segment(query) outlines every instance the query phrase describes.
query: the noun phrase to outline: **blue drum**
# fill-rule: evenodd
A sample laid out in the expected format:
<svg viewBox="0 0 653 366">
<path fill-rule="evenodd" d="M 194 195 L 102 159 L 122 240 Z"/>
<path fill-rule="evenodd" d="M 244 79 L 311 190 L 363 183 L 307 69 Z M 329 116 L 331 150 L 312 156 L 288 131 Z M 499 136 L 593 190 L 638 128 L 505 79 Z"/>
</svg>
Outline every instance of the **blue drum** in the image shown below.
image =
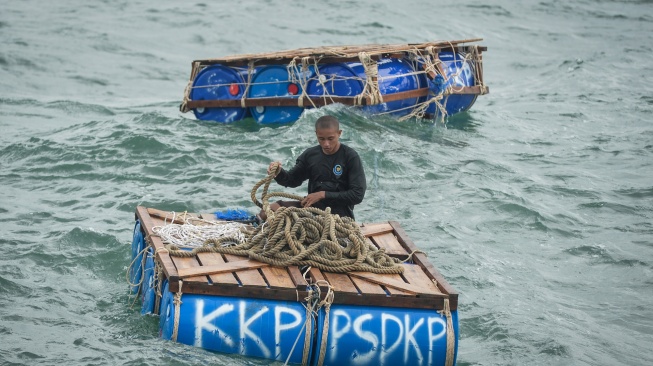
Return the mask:
<svg viewBox="0 0 653 366">
<path fill-rule="evenodd" d="M 306 311 L 300 302 L 257 299 L 244 299 L 232 297 L 183 294 L 179 311 L 177 342 L 215 351 L 276 360 L 284 363 L 287 359 L 290 364 L 298 364 L 302 362 L 306 325 Z M 175 307 L 172 294 L 166 285 L 161 307 L 160 328 L 162 338 L 171 340 L 174 329 Z M 310 319 L 308 326 L 314 327 Z"/>
<path fill-rule="evenodd" d="M 447 346 L 447 318 L 434 310 L 393 308 L 369 307 L 335 304 L 330 308 L 329 324 L 324 361 L 324 366 L 332 366 L 353 364 L 352 359 L 358 365 L 394 365 L 398 366 L 423 365 L 445 365 Z M 457 311 L 452 311 L 451 315 L 455 341 L 452 346 L 454 352 L 453 365 L 457 355 L 457 345 L 459 332 Z M 325 324 L 325 314 L 323 309 L 319 316 L 316 344 L 319 348 L 323 343 L 322 335 Z M 321 349 L 315 349 L 314 354 L 319 354 Z"/>
<path fill-rule="evenodd" d="M 238 100 L 242 98 L 245 90 L 245 79 L 247 76 L 247 70 L 238 70 L 222 65 L 212 65 L 199 72 L 194 81 L 190 95 L 190 99 L 194 101 L 205 100 Z M 231 123 L 245 118 L 247 109 L 238 107 L 231 107 L 227 108 L 197 108 L 193 110 L 196 117 L 201 120 L 205 120 L 214 121 L 222 123 Z"/>
<path fill-rule="evenodd" d="M 131 248 L 133 263 L 129 270 L 129 278 L 131 283 L 138 283 L 141 281 L 143 269 L 143 254 L 142 252 L 145 247 L 145 242 L 141 227 L 140 221 L 137 220 L 134 227 L 132 245 L 131 243 Z M 142 286 L 133 286 L 131 289 L 132 293 L 138 294 Z"/>
<path fill-rule="evenodd" d="M 409 91 L 419 89 L 420 85 L 417 77 L 414 73 L 414 69 L 408 61 L 402 59 L 392 58 L 382 59 L 378 61 L 378 76 L 379 90 L 383 96 L 401 92 Z M 387 113 L 397 117 L 404 116 L 412 112 L 414 105 L 418 102 L 418 98 L 410 98 L 384 103 L 378 105 L 366 106 L 363 109 L 367 112 L 374 114 Z M 359 71 L 359 75 L 364 81 L 366 77 L 362 65 L 358 64 L 355 70 Z"/>
<path fill-rule="evenodd" d="M 141 288 L 141 299 L 142 303 L 141 314 L 144 315 L 153 313 L 156 295 L 156 283 L 154 274 L 155 270 L 154 255 L 151 246 L 146 253 L 147 257 L 146 259 L 144 273 L 143 271 L 144 279 Z"/>
<path fill-rule="evenodd" d="M 318 67 L 319 75 L 309 81 L 307 88 L 308 95 L 312 97 L 317 97 L 342 96 L 351 97 L 359 95 L 364 90 L 364 85 L 358 73 L 362 67 L 355 69 L 350 66 L 352 65 L 355 67 L 361 63 L 334 63 L 325 65 Z"/>
<path fill-rule="evenodd" d="M 293 97 L 298 98 L 301 93 L 301 86 L 296 83 L 291 83 L 288 71 L 285 66 L 275 65 L 260 68 L 252 79 L 249 91 L 248 98 L 289 97 Z M 282 106 L 278 107 L 266 106 L 250 107 L 251 114 L 258 123 L 265 124 L 281 124 L 295 122 L 301 115 L 305 108 L 294 106 Z M 306 75 L 296 75 L 299 80 L 307 80 L 314 76 L 312 67 Z"/>
<path fill-rule="evenodd" d="M 474 68 L 470 61 L 465 60 L 464 55 L 458 54 L 451 52 L 440 52 L 439 57 L 443 64 L 442 67 L 446 75 L 446 79 L 439 79 L 433 80 L 427 79 L 425 75 L 420 75 L 422 84 L 428 84 L 432 92 L 429 97 L 431 97 L 449 87 L 457 88 L 475 85 L 475 79 Z M 474 103 L 477 97 L 475 94 L 453 94 L 444 97 L 440 102 L 449 116 L 461 112 L 468 110 Z M 437 117 L 442 115 L 433 102 L 427 110 L 427 113 Z"/>
</svg>

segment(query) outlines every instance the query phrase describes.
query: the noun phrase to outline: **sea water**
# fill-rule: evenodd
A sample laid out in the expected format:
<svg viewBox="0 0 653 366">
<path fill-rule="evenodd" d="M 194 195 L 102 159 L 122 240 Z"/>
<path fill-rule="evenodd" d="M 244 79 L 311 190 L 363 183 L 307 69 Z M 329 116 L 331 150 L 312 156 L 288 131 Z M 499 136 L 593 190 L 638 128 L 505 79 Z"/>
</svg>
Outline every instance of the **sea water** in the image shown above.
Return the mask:
<svg viewBox="0 0 653 366">
<path fill-rule="evenodd" d="M 214 353 L 158 339 L 158 318 L 141 316 L 124 279 L 130 259 L 130 240 L 136 205 L 179 211 L 203 212 L 242 207 L 256 212 L 248 197 L 252 185 L 260 179 L 272 159 L 290 167 L 302 150 L 316 143 L 312 125 L 317 117 L 330 113 L 342 120 L 342 141 L 360 152 L 369 185 L 364 202 L 355 208 L 359 222 L 397 220 L 460 294 L 460 324 L 459 365 L 653 365 L 653 60 L 653 3 L 649 1 L 462 1 L 445 3 L 380 1 L 228 1 L 186 2 L 164 1 L 0 1 L 0 351 L 0 364 L 135 365 L 264 365 L 270 361 Z M 263 128 L 251 120 L 228 126 L 198 121 L 177 111 L 194 59 L 325 45 L 380 43 L 409 43 L 484 37 L 484 75 L 491 94 L 480 97 L 470 111 L 450 118 L 446 124 L 365 116 L 356 110 L 336 105 L 307 112 L 294 125 Z M 305 187 L 289 191 L 303 194 Z"/>
</svg>

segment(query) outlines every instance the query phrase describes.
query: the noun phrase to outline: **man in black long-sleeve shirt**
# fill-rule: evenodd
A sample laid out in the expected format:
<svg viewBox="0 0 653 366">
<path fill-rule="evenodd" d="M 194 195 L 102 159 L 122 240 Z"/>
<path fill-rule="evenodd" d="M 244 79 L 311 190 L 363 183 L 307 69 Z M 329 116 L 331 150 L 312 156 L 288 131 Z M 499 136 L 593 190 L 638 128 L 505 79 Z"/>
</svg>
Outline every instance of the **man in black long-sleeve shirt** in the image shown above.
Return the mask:
<svg viewBox="0 0 653 366">
<path fill-rule="evenodd" d="M 281 168 L 275 179 L 280 185 L 287 187 L 298 187 L 308 178 L 308 194 L 301 202 L 302 207 L 316 207 L 322 209 L 331 208 L 331 213 L 354 218 L 353 209 L 355 205 L 361 203 L 364 197 L 366 189 L 366 181 L 362 164 L 358 153 L 353 149 L 339 142 L 342 131 L 339 127 L 339 122 L 334 116 L 322 116 L 315 123 L 316 134 L 319 145 L 307 149 L 297 158 L 295 166 L 287 171 Z M 272 162 L 268 168 L 268 172 L 274 171 L 277 165 L 281 166 L 281 162 Z"/>
</svg>

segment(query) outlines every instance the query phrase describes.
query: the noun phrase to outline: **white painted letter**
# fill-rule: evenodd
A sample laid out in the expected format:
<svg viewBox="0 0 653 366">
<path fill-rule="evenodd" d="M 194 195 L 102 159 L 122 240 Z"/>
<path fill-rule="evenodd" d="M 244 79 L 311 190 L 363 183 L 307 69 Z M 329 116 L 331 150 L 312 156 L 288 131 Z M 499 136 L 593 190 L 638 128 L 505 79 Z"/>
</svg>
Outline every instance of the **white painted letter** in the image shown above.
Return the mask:
<svg viewBox="0 0 653 366">
<path fill-rule="evenodd" d="M 369 352 L 365 353 L 361 353 L 354 361 L 358 364 L 358 363 L 369 364 L 369 361 L 378 353 L 377 349 L 379 341 L 375 334 L 369 331 L 364 331 L 362 328 L 363 322 L 364 322 L 373 318 L 369 313 L 364 315 L 360 316 L 354 321 L 353 326 L 355 333 L 361 338 L 371 343 L 372 344 L 372 348 Z"/>
<path fill-rule="evenodd" d="M 246 301 L 240 301 L 240 331 L 241 353 L 245 355 L 245 341 L 246 337 L 251 338 L 259 347 L 263 353 L 265 358 L 270 358 L 270 352 L 269 350 L 258 336 L 250 330 L 249 331 L 249 326 L 258 318 L 269 310 L 266 305 L 263 307 L 255 314 L 246 321 L 245 320 L 246 305 Z"/>
<path fill-rule="evenodd" d="M 301 324 L 301 314 L 297 311 L 291 308 L 281 306 L 277 306 L 275 309 L 275 359 L 279 357 L 281 353 L 281 346 L 280 344 L 282 331 L 286 331 L 294 328 Z M 281 324 L 281 314 L 283 313 L 289 314 L 295 317 L 295 319 L 293 322 L 285 324 Z"/>
<path fill-rule="evenodd" d="M 418 345 L 414 337 L 414 334 L 417 330 L 423 323 L 425 319 L 421 318 L 412 329 L 410 326 L 410 318 L 407 313 L 405 316 L 405 323 L 406 335 L 404 353 L 404 363 L 408 363 L 409 343 L 413 343 L 416 353 L 417 351 L 417 356 L 420 361 L 422 360 L 422 354 Z"/>
<path fill-rule="evenodd" d="M 196 302 L 195 331 L 195 347 L 203 347 L 202 340 L 202 331 L 205 330 L 213 333 L 218 332 L 218 336 L 223 338 L 224 342 L 229 346 L 233 346 L 234 343 L 230 335 L 220 329 L 212 323 L 213 320 L 221 316 L 234 310 L 234 306 L 231 304 L 224 304 L 212 312 L 205 316 L 203 315 L 204 299 L 198 299 Z"/>
<path fill-rule="evenodd" d="M 383 366 L 385 358 L 383 355 L 390 355 L 399 345 L 403 336 L 403 324 L 399 318 L 393 315 L 382 313 L 381 318 L 381 335 L 382 339 L 381 343 L 384 348 L 384 352 L 382 352 L 381 363 Z M 396 323 L 399 329 L 398 335 L 394 343 L 390 346 L 388 346 L 387 341 L 387 335 L 386 324 L 388 320 L 390 320 Z"/>
<path fill-rule="evenodd" d="M 335 360 L 337 353 L 337 349 L 338 339 L 348 332 L 351 327 L 351 320 L 349 316 L 345 311 L 341 310 L 335 310 L 332 314 L 331 335 L 331 343 L 332 345 L 330 355 L 331 360 Z M 339 320 L 340 316 L 346 318 L 347 322 L 345 326 L 338 330 L 339 324 Z"/>
<path fill-rule="evenodd" d="M 442 318 L 438 317 L 429 317 L 428 321 L 429 339 L 429 349 L 430 353 L 429 360 L 429 364 L 433 364 L 433 356 L 434 352 L 433 347 L 433 343 L 443 337 L 446 333 L 446 323 Z M 437 323 L 441 325 L 442 329 L 439 333 L 434 335 L 433 328 L 433 324 Z"/>
</svg>

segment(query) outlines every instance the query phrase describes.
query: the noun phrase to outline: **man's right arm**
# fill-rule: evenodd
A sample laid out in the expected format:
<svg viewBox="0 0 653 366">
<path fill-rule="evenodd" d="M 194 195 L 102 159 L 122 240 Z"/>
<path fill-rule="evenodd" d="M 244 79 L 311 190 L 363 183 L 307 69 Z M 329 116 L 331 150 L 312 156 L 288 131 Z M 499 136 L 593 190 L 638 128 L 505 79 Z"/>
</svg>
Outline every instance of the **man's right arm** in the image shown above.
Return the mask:
<svg viewBox="0 0 653 366">
<path fill-rule="evenodd" d="M 304 181 L 308 179 L 308 170 L 304 153 L 298 157 L 298 158 L 294 167 L 287 171 L 283 167 L 275 178 L 275 181 L 279 184 L 285 187 L 290 187 L 292 188 L 300 186 Z"/>
</svg>

